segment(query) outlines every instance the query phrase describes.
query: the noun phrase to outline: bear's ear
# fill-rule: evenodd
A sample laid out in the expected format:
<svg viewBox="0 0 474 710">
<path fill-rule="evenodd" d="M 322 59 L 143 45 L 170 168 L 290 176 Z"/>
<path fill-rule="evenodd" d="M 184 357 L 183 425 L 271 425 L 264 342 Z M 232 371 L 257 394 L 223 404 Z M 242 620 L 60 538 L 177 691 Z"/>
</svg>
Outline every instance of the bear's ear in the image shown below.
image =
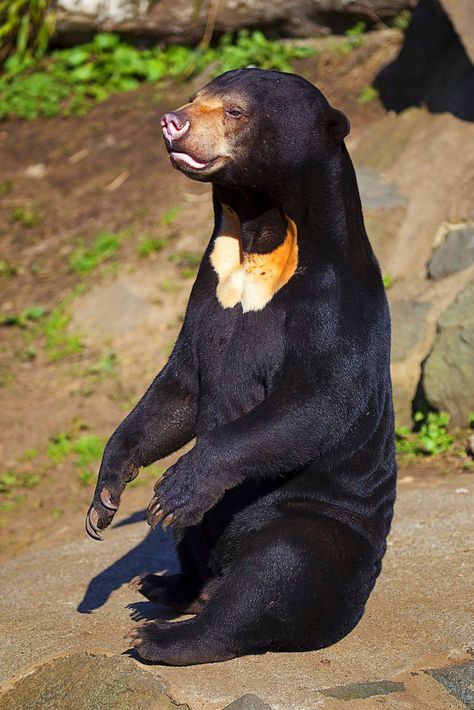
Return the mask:
<svg viewBox="0 0 474 710">
<path fill-rule="evenodd" d="M 330 137 L 336 142 L 344 139 L 350 133 L 350 122 L 346 115 L 341 111 L 330 106 L 327 110 L 325 117 L 326 123 L 326 129 Z"/>
</svg>

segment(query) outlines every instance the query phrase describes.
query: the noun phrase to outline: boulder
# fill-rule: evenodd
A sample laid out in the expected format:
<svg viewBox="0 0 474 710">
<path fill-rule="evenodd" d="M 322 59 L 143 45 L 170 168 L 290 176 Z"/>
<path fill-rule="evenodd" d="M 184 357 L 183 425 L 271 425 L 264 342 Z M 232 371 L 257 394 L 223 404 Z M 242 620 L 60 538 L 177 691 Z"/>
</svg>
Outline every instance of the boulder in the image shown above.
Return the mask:
<svg viewBox="0 0 474 710">
<path fill-rule="evenodd" d="M 2 697 L 2 710 L 18 710 L 23 707 L 32 710 L 121 710 L 182 710 L 189 710 L 187 705 L 176 706 L 166 694 L 167 684 L 158 676 L 147 672 L 131 659 L 123 656 L 111 656 L 89 652 L 81 652 L 55 659 L 40 666 L 19 680 Z"/>
<path fill-rule="evenodd" d="M 191 0 L 99 0 L 56 0 L 57 28 L 59 41 L 73 41 L 96 31 L 112 31 L 140 37 L 148 37 L 167 42 L 194 44 L 200 41 L 204 33 L 207 19 L 215 6 L 214 0 L 196 3 Z M 243 28 L 258 27 L 272 36 L 284 36 L 307 37 L 331 31 L 348 29 L 361 19 L 371 23 L 392 18 L 405 9 L 414 7 L 416 0 L 221 0 L 217 4 L 217 13 L 214 27 L 215 33 L 234 32 Z"/>
<path fill-rule="evenodd" d="M 423 382 L 426 398 L 431 405 L 439 410 L 449 412 L 451 416 L 451 424 L 455 426 L 466 426 L 470 412 L 474 411 L 474 279 L 459 294 L 451 305 L 438 320 L 438 333 L 432 350 L 423 367 Z"/>
<path fill-rule="evenodd" d="M 455 273 L 471 266 L 474 264 L 474 225 L 472 225 L 448 231 L 442 244 L 437 247 L 428 266 L 428 274 L 432 279 L 442 278 L 450 274 Z"/>
</svg>

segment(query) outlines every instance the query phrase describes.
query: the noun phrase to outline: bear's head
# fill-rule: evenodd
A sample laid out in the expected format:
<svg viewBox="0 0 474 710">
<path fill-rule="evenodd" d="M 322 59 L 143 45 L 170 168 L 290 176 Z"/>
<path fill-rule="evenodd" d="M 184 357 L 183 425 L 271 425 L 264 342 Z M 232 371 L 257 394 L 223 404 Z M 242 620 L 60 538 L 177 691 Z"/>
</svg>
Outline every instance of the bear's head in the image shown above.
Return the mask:
<svg viewBox="0 0 474 710">
<path fill-rule="evenodd" d="M 192 179 L 216 183 L 223 186 L 268 189 L 297 174 L 304 175 L 311 168 L 327 162 L 349 131 L 349 121 L 343 113 L 331 107 L 321 92 L 310 83 L 298 75 L 260 69 L 243 69 L 228 72 L 216 78 L 195 94 L 188 103 L 173 112 L 165 114 L 161 121 L 165 142 L 172 164 Z"/>
</svg>

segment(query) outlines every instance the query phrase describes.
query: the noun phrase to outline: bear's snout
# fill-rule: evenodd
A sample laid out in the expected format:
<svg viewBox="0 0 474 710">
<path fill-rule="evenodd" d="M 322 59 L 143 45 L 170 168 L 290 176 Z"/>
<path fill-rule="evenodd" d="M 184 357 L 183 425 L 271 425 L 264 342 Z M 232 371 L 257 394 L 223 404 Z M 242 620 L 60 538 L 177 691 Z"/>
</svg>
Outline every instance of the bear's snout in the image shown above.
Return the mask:
<svg viewBox="0 0 474 710">
<path fill-rule="evenodd" d="M 170 143 L 181 138 L 188 130 L 190 126 L 189 120 L 184 120 L 176 113 L 166 113 L 161 120 L 161 125 L 164 136 Z"/>
</svg>

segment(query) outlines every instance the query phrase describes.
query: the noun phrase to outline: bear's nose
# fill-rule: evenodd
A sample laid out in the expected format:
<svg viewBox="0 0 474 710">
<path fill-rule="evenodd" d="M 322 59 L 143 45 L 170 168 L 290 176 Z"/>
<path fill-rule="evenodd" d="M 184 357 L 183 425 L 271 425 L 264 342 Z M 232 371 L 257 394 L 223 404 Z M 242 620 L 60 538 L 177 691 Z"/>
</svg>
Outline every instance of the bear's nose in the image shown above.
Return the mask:
<svg viewBox="0 0 474 710">
<path fill-rule="evenodd" d="M 190 124 L 188 120 L 184 121 L 175 113 L 166 113 L 161 120 L 161 125 L 164 136 L 171 142 L 179 139 L 186 133 L 189 128 Z"/>
</svg>

